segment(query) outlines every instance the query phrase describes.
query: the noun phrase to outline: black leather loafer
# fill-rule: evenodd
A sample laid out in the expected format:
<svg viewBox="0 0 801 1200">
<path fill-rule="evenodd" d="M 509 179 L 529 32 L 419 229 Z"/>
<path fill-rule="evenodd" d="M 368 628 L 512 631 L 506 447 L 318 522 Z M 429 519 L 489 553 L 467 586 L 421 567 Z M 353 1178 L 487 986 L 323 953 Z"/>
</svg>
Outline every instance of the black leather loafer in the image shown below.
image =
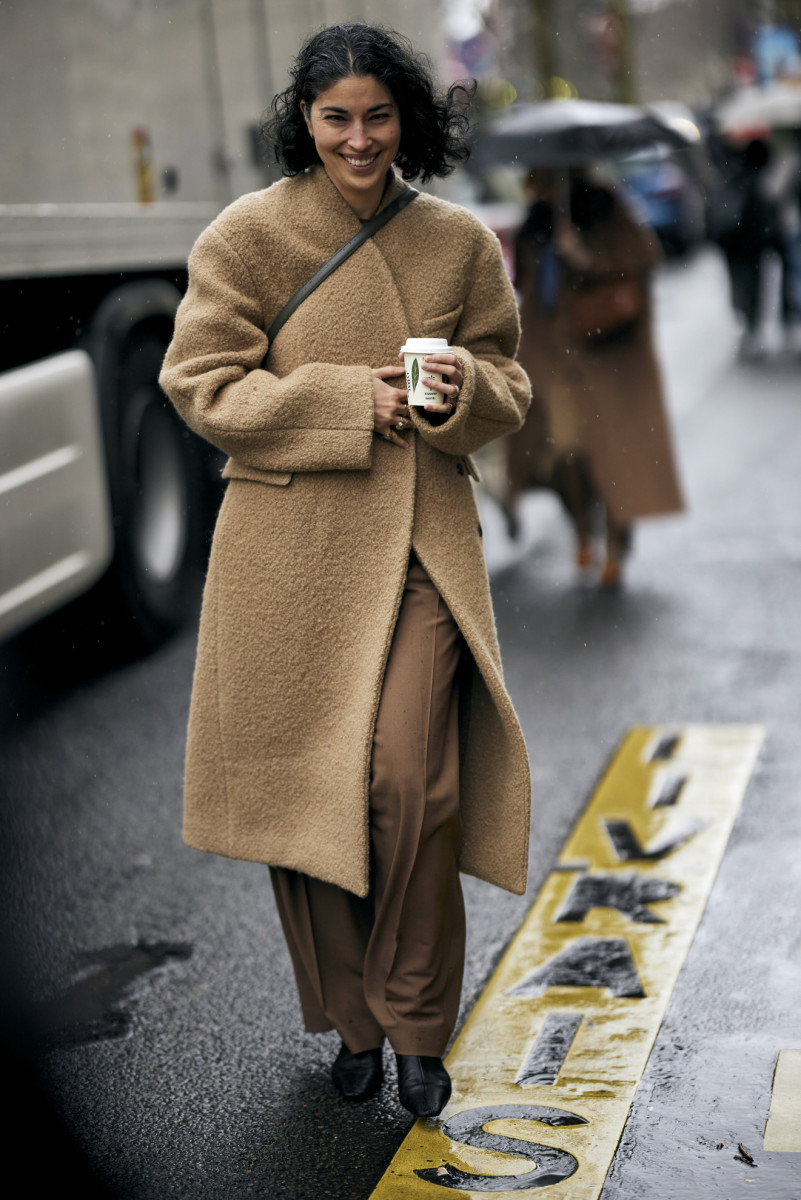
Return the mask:
<svg viewBox="0 0 801 1200">
<path fill-rule="evenodd" d="M 353 1101 L 364 1101 L 374 1096 L 378 1091 L 383 1080 L 382 1048 L 377 1048 L 358 1053 L 352 1053 L 343 1043 L 332 1068 L 332 1079 L 335 1086 L 344 1097 Z"/>
<path fill-rule="evenodd" d="M 451 1080 L 441 1060 L 435 1057 L 396 1054 L 398 1077 L 398 1090 L 400 1101 L 407 1110 L 417 1117 L 430 1117 L 438 1115 L 446 1104 L 451 1094 Z"/>
</svg>

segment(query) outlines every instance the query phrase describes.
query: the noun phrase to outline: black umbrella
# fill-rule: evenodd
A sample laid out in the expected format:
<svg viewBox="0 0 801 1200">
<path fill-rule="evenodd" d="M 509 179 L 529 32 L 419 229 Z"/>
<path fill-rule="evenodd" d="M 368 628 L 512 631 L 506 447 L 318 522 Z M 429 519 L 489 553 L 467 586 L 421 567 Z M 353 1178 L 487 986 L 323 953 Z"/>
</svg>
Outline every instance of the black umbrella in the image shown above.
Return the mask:
<svg viewBox="0 0 801 1200">
<path fill-rule="evenodd" d="M 689 119 L 672 117 L 635 105 L 567 99 L 546 101 L 516 106 L 484 127 L 474 148 L 473 161 L 480 168 L 515 163 L 525 167 L 560 167 L 579 166 L 601 159 L 617 157 L 650 147 L 665 146 L 685 147 L 699 141 L 700 133 Z"/>
</svg>

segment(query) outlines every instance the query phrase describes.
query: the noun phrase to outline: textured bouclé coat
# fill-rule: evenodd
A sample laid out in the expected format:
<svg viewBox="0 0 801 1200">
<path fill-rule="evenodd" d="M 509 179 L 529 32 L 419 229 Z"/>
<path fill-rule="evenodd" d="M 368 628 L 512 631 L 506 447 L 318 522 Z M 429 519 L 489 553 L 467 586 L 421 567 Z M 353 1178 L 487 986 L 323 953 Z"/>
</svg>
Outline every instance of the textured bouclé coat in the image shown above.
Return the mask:
<svg viewBox="0 0 801 1200">
<path fill-rule="evenodd" d="M 364 245 L 305 301 L 269 345 L 265 331 L 293 292 L 359 228 L 358 219 L 320 167 L 235 201 L 200 237 L 190 257 L 190 280 L 163 368 L 161 384 L 191 428 L 230 456 L 224 474 L 229 481 L 216 527 L 204 597 L 187 745 L 184 837 L 199 849 L 294 869 L 366 896 L 369 884 L 368 806 L 372 740 L 382 682 L 412 547 L 453 613 L 473 657 L 461 724 L 462 870 L 518 893 L 526 887 L 530 787 L 526 747 L 503 679 L 468 456 L 487 442 L 519 428 L 531 397 L 527 376 L 514 360 L 520 331 L 515 303 L 495 236 L 465 209 L 422 194 Z M 415 410 L 408 451 L 375 436 L 372 369 L 394 363 L 407 336 L 447 337 L 462 361 L 464 382 L 456 411 L 438 427 Z M 405 186 L 392 175 L 383 205 Z"/>
</svg>

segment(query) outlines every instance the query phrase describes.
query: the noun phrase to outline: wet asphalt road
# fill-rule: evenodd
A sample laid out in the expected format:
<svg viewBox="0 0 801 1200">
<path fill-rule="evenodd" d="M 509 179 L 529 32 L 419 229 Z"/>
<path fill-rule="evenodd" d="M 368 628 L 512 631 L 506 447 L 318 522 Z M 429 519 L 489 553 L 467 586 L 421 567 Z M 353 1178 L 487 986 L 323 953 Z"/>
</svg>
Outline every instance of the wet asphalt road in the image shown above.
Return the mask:
<svg viewBox="0 0 801 1200">
<path fill-rule="evenodd" d="M 801 377 L 798 358 L 776 352 L 762 364 L 738 365 L 719 261 L 709 254 L 667 270 L 658 287 L 659 330 L 689 507 L 688 515 L 642 524 L 625 592 L 607 596 L 575 583 L 568 532 L 551 497 L 533 494 L 524 501 L 522 543 L 510 545 L 491 499 L 481 505 L 506 672 L 533 758 L 534 805 L 530 894 L 522 899 L 466 879 L 469 931 L 464 1013 L 535 895 L 608 760 L 631 725 L 675 721 L 764 723 L 768 737 L 696 941 L 680 978 L 602 1195 L 604 1199 L 799 1200 L 801 1155 L 761 1153 L 776 1053 L 801 1044 L 801 839 L 799 701 L 801 694 L 801 470 Z M 349 1106 L 333 1093 L 327 1074 L 338 1040 L 304 1035 L 265 868 L 192 853 L 180 840 L 182 753 L 194 648 L 190 632 L 141 662 L 88 672 L 57 626 L 1 648 L 3 867 L 0 895 L 6 952 L 40 1034 L 49 1091 L 69 1130 L 115 1198 L 225 1200 L 264 1195 L 279 1200 L 366 1200 L 411 1123 L 388 1085 L 367 1107 Z M 20 1090 L 19 1127 L 43 1131 L 42 1152 L 28 1166 L 40 1180 L 61 1163 L 45 1102 Z M 757 1168 L 733 1160 L 738 1140 L 752 1151 Z"/>
</svg>

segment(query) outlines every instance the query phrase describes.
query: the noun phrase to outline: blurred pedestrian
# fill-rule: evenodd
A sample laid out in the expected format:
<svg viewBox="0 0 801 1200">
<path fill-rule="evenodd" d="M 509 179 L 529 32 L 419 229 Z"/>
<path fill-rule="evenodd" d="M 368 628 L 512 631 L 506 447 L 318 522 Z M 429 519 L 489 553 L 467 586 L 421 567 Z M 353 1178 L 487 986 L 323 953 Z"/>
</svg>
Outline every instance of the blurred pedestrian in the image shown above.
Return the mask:
<svg viewBox="0 0 801 1200">
<path fill-rule="evenodd" d="M 276 336 L 266 332 L 293 293 L 377 212 L 410 195 L 405 180 L 447 175 L 466 154 L 467 123 L 457 85 L 438 95 L 425 60 L 401 36 L 362 24 L 324 28 L 303 45 L 268 130 L 286 179 L 231 204 L 199 239 L 190 258 L 190 280 L 162 375 L 163 386 L 191 427 L 230 456 L 224 475 L 229 481 L 215 532 L 204 599 L 188 738 L 184 837 L 195 848 L 270 864 L 277 904 L 291 954 L 307 1031 L 336 1030 L 343 1040 L 331 1074 L 348 1099 L 365 1100 L 381 1087 L 384 1037 L 396 1053 L 400 1100 L 415 1115 L 432 1116 L 447 1103 L 451 1084 L 441 1059 L 457 1018 L 464 956 L 464 911 L 458 868 L 518 893 L 525 889 L 530 787 L 525 744 L 503 681 L 468 454 L 522 424 L 531 388 L 515 360 L 520 328 L 513 292 L 495 237 L 466 209 L 420 194 L 309 295 Z M 440 401 L 410 408 L 398 356 L 407 335 L 442 338 L 453 349 L 429 355 L 422 368 Z"/>
<path fill-rule="evenodd" d="M 532 381 L 534 398 L 524 430 L 508 439 L 508 502 L 513 514 L 516 494 L 530 486 L 548 486 L 557 493 L 575 529 L 577 566 L 584 572 L 600 566 L 600 584 L 608 588 L 619 587 L 635 520 L 647 516 L 678 511 L 682 505 L 658 367 L 652 343 L 649 278 L 661 255 L 654 237 L 634 220 L 612 190 L 595 182 L 585 170 L 574 168 L 568 173 L 544 168 L 532 171 L 527 182 L 531 205 L 516 241 L 516 281 L 521 306 L 522 334 L 520 358 Z M 598 563 L 598 534 L 605 541 L 602 563 Z"/>
<path fill-rule="evenodd" d="M 768 187 L 772 189 L 777 201 L 780 242 L 779 254 L 782 266 L 781 295 L 781 311 L 786 347 L 793 351 L 801 350 L 801 134 L 796 133 L 795 137 L 780 145 L 775 156 L 775 169 L 769 173 Z"/>
<path fill-rule="evenodd" d="M 793 268 L 801 218 L 798 211 L 796 168 L 790 156 L 778 160 L 767 140 L 754 137 L 736 156 L 713 207 L 712 233 L 725 256 L 730 278 L 732 306 L 742 322 L 740 356 L 746 359 L 758 358 L 763 351 L 760 335 L 765 274 L 769 255 L 778 257 L 781 267 L 780 320 L 787 335 L 801 314 L 797 309 Z"/>
</svg>

